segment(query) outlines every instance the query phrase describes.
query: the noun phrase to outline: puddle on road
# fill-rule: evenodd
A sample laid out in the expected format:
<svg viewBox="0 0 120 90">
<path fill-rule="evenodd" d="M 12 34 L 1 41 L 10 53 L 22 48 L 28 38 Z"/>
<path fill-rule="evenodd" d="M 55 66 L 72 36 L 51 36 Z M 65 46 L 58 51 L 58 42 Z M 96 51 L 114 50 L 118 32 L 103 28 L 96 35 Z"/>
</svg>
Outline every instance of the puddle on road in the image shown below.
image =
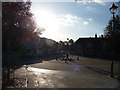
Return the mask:
<svg viewBox="0 0 120 90">
<path fill-rule="evenodd" d="M 52 70 L 43 69 L 31 67 L 28 67 L 27 69 L 28 71 L 39 72 L 43 74 L 47 73 L 51 73 Z"/>
<path fill-rule="evenodd" d="M 69 74 L 68 75 L 72 73 L 76 73 L 74 72 L 62 71 L 57 70 L 53 70 L 43 69 L 31 67 L 30 66 L 26 69 L 29 71 L 31 71 L 37 74 L 41 73 L 42 74 L 50 74 L 54 76 L 55 75 L 60 75 L 58 74 L 62 75 L 63 73 L 63 75 L 67 74 L 65 75 Z"/>
</svg>

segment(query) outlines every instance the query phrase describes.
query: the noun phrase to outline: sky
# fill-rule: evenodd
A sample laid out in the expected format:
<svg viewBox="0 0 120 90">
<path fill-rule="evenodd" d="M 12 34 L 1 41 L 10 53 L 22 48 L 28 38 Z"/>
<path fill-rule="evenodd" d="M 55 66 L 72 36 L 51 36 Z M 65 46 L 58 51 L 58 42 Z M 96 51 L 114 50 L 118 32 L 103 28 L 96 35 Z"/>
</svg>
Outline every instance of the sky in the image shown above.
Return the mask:
<svg viewBox="0 0 120 90">
<path fill-rule="evenodd" d="M 111 13 L 110 13 L 109 9 L 112 5 L 112 2 L 32 2 L 31 10 L 34 15 L 34 17 L 39 27 L 41 27 L 45 28 L 45 30 L 40 37 L 43 37 L 55 40 L 56 41 L 61 41 L 59 40 L 65 41 L 68 39 L 66 38 L 72 39 L 75 41 L 81 37 L 94 37 L 94 36 L 96 32 L 98 36 L 102 35 L 104 32 L 104 30 L 109 21 L 112 17 Z"/>
</svg>

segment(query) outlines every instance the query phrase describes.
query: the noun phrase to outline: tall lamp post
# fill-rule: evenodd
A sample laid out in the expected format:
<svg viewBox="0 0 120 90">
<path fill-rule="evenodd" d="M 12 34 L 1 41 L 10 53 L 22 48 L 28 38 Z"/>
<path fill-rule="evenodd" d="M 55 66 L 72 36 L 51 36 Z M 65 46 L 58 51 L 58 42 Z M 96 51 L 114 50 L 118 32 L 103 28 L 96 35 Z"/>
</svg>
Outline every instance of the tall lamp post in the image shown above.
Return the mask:
<svg viewBox="0 0 120 90">
<path fill-rule="evenodd" d="M 118 6 L 115 6 L 114 2 L 112 6 L 112 7 L 109 8 L 110 11 L 112 15 L 112 32 L 114 28 L 114 24 L 115 14 L 117 10 Z M 113 70 L 113 59 L 112 57 L 111 69 L 111 73 L 110 77 L 114 77 Z M 112 50 L 111 55 L 113 58 L 113 54 L 114 50 L 113 52 L 113 46 L 112 47 Z M 113 45 L 113 38 L 112 36 L 112 46 Z"/>
</svg>

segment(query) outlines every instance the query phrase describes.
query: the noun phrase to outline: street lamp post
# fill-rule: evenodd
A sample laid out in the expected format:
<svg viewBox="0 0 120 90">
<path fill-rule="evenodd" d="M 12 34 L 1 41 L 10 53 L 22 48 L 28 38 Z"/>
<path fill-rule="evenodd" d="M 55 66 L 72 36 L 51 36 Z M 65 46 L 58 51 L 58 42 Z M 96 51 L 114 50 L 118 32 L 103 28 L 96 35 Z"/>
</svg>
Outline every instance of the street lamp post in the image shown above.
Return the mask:
<svg viewBox="0 0 120 90">
<path fill-rule="evenodd" d="M 118 7 L 116 6 L 115 6 L 114 2 L 111 8 L 109 8 L 109 9 L 111 13 L 113 18 L 112 21 L 112 32 L 114 28 L 114 24 L 115 14 L 116 12 Z M 111 73 L 110 77 L 114 77 L 113 70 L 113 59 L 112 57 L 111 69 Z M 113 48 L 113 36 L 112 38 L 112 50 L 111 55 L 113 58 L 113 51 L 114 53 Z"/>
</svg>

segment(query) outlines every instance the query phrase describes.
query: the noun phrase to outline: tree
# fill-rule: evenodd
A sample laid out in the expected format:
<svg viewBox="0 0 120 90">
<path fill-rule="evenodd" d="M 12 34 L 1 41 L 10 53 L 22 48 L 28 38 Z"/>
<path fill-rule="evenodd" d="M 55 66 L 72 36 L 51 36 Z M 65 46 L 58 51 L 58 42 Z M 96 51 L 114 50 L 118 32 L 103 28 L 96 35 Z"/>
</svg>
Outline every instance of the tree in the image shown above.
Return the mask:
<svg viewBox="0 0 120 90">
<path fill-rule="evenodd" d="M 65 44 L 63 41 L 59 41 L 60 47 L 60 51 L 64 50 Z"/>
<path fill-rule="evenodd" d="M 106 40 L 104 46 L 107 46 L 105 47 L 108 52 L 113 52 L 115 56 L 115 57 L 119 57 L 119 55 L 118 55 L 120 51 L 120 24 L 119 17 L 117 16 L 115 17 L 111 20 L 109 22 L 104 31 L 105 38 L 107 38 L 107 42 Z"/>
<path fill-rule="evenodd" d="M 120 36 L 120 24 L 119 17 L 117 16 L 115 17 L 114 18 L 114 19 L 109 21 L 109 22 L 104 31 L 104 34 L 106 38 L 115 38 Z M 113 26 L 112 25 L 113 22 Z M 113 27 L 113 29 L 111 28 Z"/>
<path fill-rule="evenodd" d="M 71 39 L 68 41 L 69 45 L 71 45 L 75 42 L 73 41 L 75 40 Z"/>
<path fill-rule="evenodd" d="M 40 26 L 36 26 L 38 27 L 35 29 L 35 31 L 37 35 L 41 35 L 42 33 L 42 32 L 46 31 L 44 30 L 46 29 Z"/>
<path fill-rule="evenodd" d="M 35 30 L 37 27 L 37 25 L 35 21 L 34 20 L 33 15 L 30 10 L 31 4 L 32 3 L 28 1 L 26 2 L 3 2 L 2 5 L 2 42 L 3 40 L 2 44 L 3 48 L 2 47 L 3 62 L 2 60 L 3 70 L 3 78 L 5 78 L 6 79 L 2 79 L 7 81 L 6 82 L 7 84 L 10 80 L 10 74 L 11 68 L 12 70 L 14 66 L 13 61 L 10 60 L 11 55 L 16 56 L 15 53 L 20 54 L 23 50 L 24 52 L 24 49 L 22 41 L 24 40 L 33 39 L 37 39 L 38 37 L 38 36 L 35 31 Z M 5 72 L 6 77 L 4 75 Z"/>
<path fill-rule="evenodd" d="M 27 38 L 34 38 L 35 36 L 36 35 L 37 38 L 37 35 L 35 34 L 34 33 L 36 32 L 34 32 L 37 27 L 36 23 L 35 22 L 33 17 L 32 17 L 33 15 L 30 10 L 31 4 L 31 2 L 27 1 L 29 2 L 3 2 L 2 5 L 2 25 L 3 29 L 2 33 L 3 45 L 3 55 L 7 56 L 8 55 L 12 52 L 18 52 L 20 51 L 22 47 L 22 43 L 21 41 Z"/>
</svg>

